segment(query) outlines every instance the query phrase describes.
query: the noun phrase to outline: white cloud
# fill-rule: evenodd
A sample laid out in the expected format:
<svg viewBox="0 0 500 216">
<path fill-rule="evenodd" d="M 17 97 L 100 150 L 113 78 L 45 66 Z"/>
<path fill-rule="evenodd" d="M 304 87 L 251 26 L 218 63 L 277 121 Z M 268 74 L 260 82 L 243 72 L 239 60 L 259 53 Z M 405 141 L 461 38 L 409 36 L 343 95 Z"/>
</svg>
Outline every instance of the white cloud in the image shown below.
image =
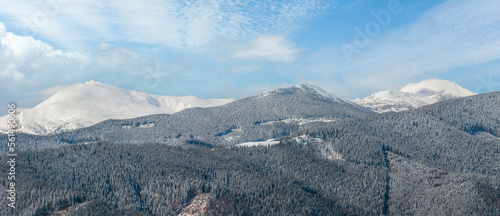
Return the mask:
<svg viewBox="0 0 500 216">
<path fill-rule="evenodd" d="M 137 43 L 162 45 L 175 50 L 189 52 L 207 48 L 215 38 L 220 37 L 237 40 L 245 40 L 261 33 L 289 33 L 301 28 L 304 23 L 324 12 L 332 5 L 329 0 L 259 1 L 223 0 L 206 1 L 202 0 L 189 1 L 167 0 L 149 0 L 145 1 L 125 0 L 86 0 L 37 2 L 25 0 L 20 0 L 15 2 L 3 3 L 0 12 L 9 20 L 14 20 L 10 24 L 34 33 L 43 37 L 44 41 L 56 42 L 64 47 L 76 48 L 80 45 L 85 46 L 88 42 L 115 41 L 124 41 Z"/>
<path fill-rule="evenodd" d="M 3 37 L 6 33 L 6 29 L 5 25 L 1 22 L 0 23 L 0 37 Z"/>
<path fill-rule="evenodd" d="M 236 59 L 251 60 L 264 60 L 274 62 L 290 62 L 295 61 L 299 53 L 302 49 L 296 48 L 294 43 L 288 39 L 283 35 L 274 35 L 266 34 L 264 35 L 259 35 L 249 43 L 237 50 L 232 54 L 232 58 Z"/>
<path fill-rule="evenodd" d="M 105 43 L 84 54 L 76 52 L 65 52 L 57 49 L 41 41 L 28 37 L 15 35 L 11 32 L 6 32 L 0 39 L 0 92 L 0 104 L 5 104 L 14 101 L 24 108 L 32 107 L 52 94 L 62 86 L 94 80 L 113 85 L 154 94 L 166 89 L 179 76 L 171 72 L 183 73 L 183 68 L 178 64 L 166 65 L 160 63 L 157 57 L 135 53 L 122 47 Z M 4 25 L 1 21 L 0 26 Z"/>
<path fill-rule="evenodd" d="M 49 45 L 42 42 L 31 37 L 27 37 L 15 35 L 9 32 L 3 31 L 5 32 L 1 38 L 0 36 L 0 77 L 2 77 L 2 83 L 9 83 L 11 79 L 18 83 L 23 83 L 26 85 L 32 85 L 45 79 L 53 79 L 53 77 L 47 77 L 50 70 L 57 68 L 62 68 L 69 69 L 76 65 L 84 65 L 88 61 L 87 57 L 78 53 L 70 52 L 65 52 L 55 49 Z M 0 27 L 4 24 L 0 22 Z"/>
<path fill-rule="evenodd" d="M 156 80 L 162 80 L 168 74 L 167 69 L 164 65 L 157 64 L 158 58 L 151 56 L 139 54 L 121 47 L 109 44 L 102 44 L 98 47 L 90 52 L 84 54 L 76 52 L 65 52 L 57 49 L 41 41 L 33 39 L 32 37 L 19 36 L 7 31 L 2 38 L 0 36 L 0 89 L 4 92 L 17 90 L 16 94 L 31 94 L 30 92 L 37 91 L 57 85 L 66 85 L 78 82 L 85 82 L 93 79 L 107 83 L 116 85 L 135 86 L 147 86 L 146 91 L 152 90 L 149 85 L 144 85 L 145 80 L 149 82 L 152 76 Z M 4 25 L 0 21 L 0 26 Z"/>
</svg>

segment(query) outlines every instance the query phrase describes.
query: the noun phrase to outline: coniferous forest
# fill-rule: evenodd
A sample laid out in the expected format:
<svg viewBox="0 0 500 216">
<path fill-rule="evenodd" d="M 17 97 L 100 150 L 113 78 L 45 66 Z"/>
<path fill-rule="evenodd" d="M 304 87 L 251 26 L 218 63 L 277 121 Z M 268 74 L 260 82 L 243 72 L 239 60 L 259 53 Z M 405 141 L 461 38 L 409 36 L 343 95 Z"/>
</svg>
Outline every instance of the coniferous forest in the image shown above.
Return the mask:
<svg viewBox="0 0 500 216">
<path fill-rule="evenodd" d="M 123 120 L 108 120 L 87 128 L 44 136 L 19 134 L 20 151 L 17 158 L 18 205 L 16 209 L 1 208 L 0 215 L 188 215 L 198 211 L 205 215 L 500 215 L 500 91 L 446 101 L 414 110 L 396 113 L 376 114 L 365 108 L 343 101 L 329 99 L 291 88 L 281 90 L 270 95 L 250 97 L 220 107 L 188 109 L 171 115 L 155 115 Z M 239 143 L 261 141 L 274 139 L 275 144 L 243 148 Z M 0 181 L 0 190 L 7 191 L 8 183 L 3 177 Z M 2 161 L 6 161 L 6 149 L 2 149 Z M 1 199 L 0 204 L 7 207 L 7 199 Z M 8 164 L 3 163 L 1 168 L 8 171 Z"/>
</svg>

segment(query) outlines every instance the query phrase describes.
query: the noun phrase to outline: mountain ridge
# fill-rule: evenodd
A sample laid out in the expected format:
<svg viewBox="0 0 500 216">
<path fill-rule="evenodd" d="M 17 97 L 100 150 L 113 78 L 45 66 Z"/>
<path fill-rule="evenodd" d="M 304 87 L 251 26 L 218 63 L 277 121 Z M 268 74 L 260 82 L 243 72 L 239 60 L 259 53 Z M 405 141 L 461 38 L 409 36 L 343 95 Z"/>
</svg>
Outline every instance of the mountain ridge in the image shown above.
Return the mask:
<svg viewBox="0 0 500 216">
<path fill-rule="evenodd" d="M 428 105 L 454 98 L 465 97 L 477 94 L 453 82 L 439 79 L 428 79 L 430 80 L 425 80 L 418 83 L 411 83 L 398 90 L 384 90 L 375 93 L 362 99 L 355 99 L 353 102 L 369 108 L 378 113 L 393 112 L 398 112 L 408 110 L 413 110 Z"/>
<path fill-rule="evenodd" d="M 234 101 L 234 99 L 202 99 L 192 96 L 180 96 L 182 97 L 153 95 L 136 91 L 124 89 L 106 84 L 100 83 L 92 80 L 82 84 L 80 83 L 69 86 L 60 90 L 46 100 L 31 109 L 20 109 L 19 121 L 21 126 L 21 131 L 25 133 L 36 134 L 47 134 L 76 129 L 89 126 L 108 119 L 121 119 L 132 118 L 147 115 L 165 113 L 171 114 L 187 108 L 196 107 L 202 107 L 219 106 Z M 0 131 L 6 132 L 7 124 L 0 124 Z M 7 118 L 4 115 L 1 119 Z"/>
<path fill-rule="evenodd" d="M 90 126 L 109 119 L 127 119 L 156 114 L 172 114 L 187 108 L 220 106 L 235 101 L 234 99 L 202 99 L 192 96 L 183 96 L 179 97 L 154 95 L 120 88 L 92 80 L 85 83 L 74 84 L 59 91 L 46 100 L 31 109 L 21 109 L 20 116 L 21 131 L 26 133 L 43 135 L 68 131 Z M 431 79 L 416 83 L 408 84 L 399 91 L 389 90 L 377 92 L 363 99 L 347 100 L 330 93 L 315 85 L 307 83 L 301 83 L 287 88 L 271 89 L 253 97 L 264 98 L 274 94 L 293 94 L 296 90 L 318 99 L 348 105 L 360 105 L 379 113 L 394 111 L 412 110 L 423 106 L 453 98 L 474 95 L 475 93 L 460 86 L 450 81 L 435 79 Z M 6 121 L 0 124 L 0 132 L 6 133 Z M 6 116 L 2 116 L 0 120 L 5 120 Z"/>
<path fill-rule="evenodd" d="M 345 118 L 376 114 L 367 108 L 353 103 L 339 102 L 332 99 L 327 99 L 316 94 L 293 87 L 280 89 L 277 93 L 268 94 L 265 98 L 261 95 L 251 96 L 220 106 L 202 108 L 198 107 L 186 109 L 172 114 L 156 114 L 120 120 L 109 119 L 94 125 L 70 131 L 42 136 L 26 136 L 26 149 L 37 149 L 58 146 L 68 144 L 85 143 L 99 141 L 118 142 L 127 144 L 142 143 L 161 143 L 171 145 L 184 145 L 207 146 L 230 145 L 247 142 L 267 140 L 288 135 L 306 127 L 328 121 L 333 121 Z"/>
</svg>

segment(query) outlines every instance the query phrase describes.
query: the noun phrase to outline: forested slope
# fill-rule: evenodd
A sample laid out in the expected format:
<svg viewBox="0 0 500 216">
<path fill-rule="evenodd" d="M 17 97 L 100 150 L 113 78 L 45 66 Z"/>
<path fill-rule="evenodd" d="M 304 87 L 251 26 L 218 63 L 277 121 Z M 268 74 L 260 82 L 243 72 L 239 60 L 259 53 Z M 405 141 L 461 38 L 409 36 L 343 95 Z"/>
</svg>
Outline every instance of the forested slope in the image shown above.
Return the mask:
<svg viewBox="0 0 500 216">
<path fill-rule="evenodd" d="M 83 144 L 66 145 L 59 148 L 20 152 L 17 168 L 22 187 L 19 193 L 23 207 L 14 212 L 2 208 L 0 215 L 30 214 L 36 212 L 41 215 L 64 211 L 80 214 L 94 210 L 118 214 L 133 214 L 174 215 L 184 211 L 195 198 L 202 195 L 208 199 L 206 214 L 211 215 L 292 215 L 296 214 L 313 215 L 496 215 L 500 214 L 500 189 L 499 160 L 500 140 L 497 135 L 500 113 L 498 108 L 500 91 L 443 102 L 412 111 L 374 115 L 361 115 L 329 122 L 319 121 L 304 125 L 289 123 L 270 118 L 276 122 L 261 122 L 258 113 L 251 113 L 246 120 L 232 120 L 236 122 L 250 122 L 254 126 L 238 127 L 221 136 L 220 143 L 199 139 L 212 136 L 214 131 L 200 129 L 200 137 L 190 144 L 174 145 L 167 143 L 144 142 L 140 144 L 100 141 Z M 288 131 L 284 133 L 279 144 L 268 147 L 235 147 L 225 137 L 267 126 Z M 142 130 L 145 136 L 157 136 L 162 130 L 138 127 L 134 133 L 117 132 L 116 137 L 124 136 L 131 139 L 142 137 L 135 134 Z M 300 109 L 294 110 L 308 117 L 329 116 L 328 112 L 308 116 Z M 74 132 L 83 138 L 95 132 L 82 130 Z M 158 124 L 172 117 L 161 115 Z M 95 135 L 108 129 L 96 127 Z M 123 128 L 114 122 L 110 127 Z M 208 110 L 202 109 L 205 115 L 212 115 Z M 193 145 L 204 146 L 201 148 L 189 148 Z M 0 187 L 7 187 L 4 179 Z M 257 134 L 254 138 L 268 135 Z M 112 134 L 112 129 L 103 134 Z M 165 140 L 176 142 L 174 138 Z"/>
<path fill-rule="evenodd" d="M 380 167 L 384 166 L 390 171 L 387 175 L 387 205 L 388 213 L 396 215 L 417 213 L 422 214 L 477 214 L 497 215 L 500 211 L 500 140 L 497 135 L 500 125 L 499 92 L 452 100 L 428 106 L 418 110 L 396 113 L 387 113 L 372 117 L 354 118 L 328 123 L 313 129 L 306 130 L 291 136 L 290 141 L 294 141 L 301 136 L 306 144 L 315 149 L 317 155 L 325 156 L 334 152 L 348 162 Z"/>
<path fill-rule="evenodd" d="M 348 119 L 325 124 L 316 128 L 302 131 L 298 135 L 306 135 L 323 139 L 336 150 L 345 155 L 348 160 L 359 163 L 372 164 L 380 163 L 380 156 L 376 156 L 383 147 L 412 159 L 418 159 L 429 165 L 440 167 L 444 169 L 459 172 L 472 172 L 480 174 L 498 175 L 500 139 L 495 136 L 500 127 L 500 111 L 498 107 L 500 103 L 500 92 L 453 100 L 428 106 L 418 110 L 396 113 L 388 113 L 370 117 Z M 486 139 L 482 136 L 475 135 L 479 131 L 491 132 L 492 138 Z"/>
<path fill-rule="evenodd" d="M 58 149 L 24 152 L 19 157 L 20 182 L 28 185 L 33 179 L 63 191 L 76 191 L 74 193 L 84 193 L 88 200 L 96 199 L 101 200 L 116 208 L 131 211 L 138 211 L 160 215 L 171 215 L 179 212 L 198 194 L 208 193 L 214 200 L 210 208 L 211 214 L 288 215 L 299 213 L 314 215 L 379 214 L 383 206 L 384 182 L 384 171 L 364 166 L 332 162 L 317 157 L 290 144 L 283 144 L 270 147 L 243 148 L 189 149 L 159 144 L 127 145 L 104 143 L 64 146 Z M 29 207 L 38 211 L 48 208 L 41 204 L 52 190 L 34 190 L 41 198 L 34 198 Z M 8 210 L 4 208 L 2 215 L 8 215 Z"/>
</svg>

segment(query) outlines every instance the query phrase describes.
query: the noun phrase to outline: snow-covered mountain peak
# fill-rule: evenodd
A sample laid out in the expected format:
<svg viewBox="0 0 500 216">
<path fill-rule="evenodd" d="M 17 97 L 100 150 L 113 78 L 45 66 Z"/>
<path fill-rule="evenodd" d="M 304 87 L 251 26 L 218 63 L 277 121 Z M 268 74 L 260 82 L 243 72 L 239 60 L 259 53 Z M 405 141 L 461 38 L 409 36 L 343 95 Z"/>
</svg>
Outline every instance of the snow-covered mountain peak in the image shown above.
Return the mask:
<svg viewBox="0 0 500 216">
<path fill-rule="evenodd" d="M 98 82 L 94 80 L 91 80 L 84 83 L 86 85 L 103 84 L 103 83 Z"/>
<path fill-rule="evenodd" d="M 387 90 L 378 92 L 362 99 L 355 99 L 354 102 L 360 105 L 371 108 L 375 111 L 380 113 L 392 111 L 396 112 L 415 109 L 427 105 L 454 98 L 470 96 L 477 94 L 467 89 L 466 89 L 455 83 L 450 81 L 437 79 L 431 79 L 416 83 L 412 83 L 407 85 L 400 90 Z"/>
<path fill-rule="evenodd" d="M 352 102 L 348 100 L 343 99 L 324 90 L 318 86 L 313 84 L 305 83 L 301 83 L 296 85 L 293 87 L 297 88 L 302 91 L 312 94 L 316 95 L 323 98 L 333 100 L 337 102 L 344 103 L 352 104 Z"/>
<path fill-rule="evenodd" d="M 462 97 L 469 96 L 477 94 L 464 88 L 457 84 L 453 82 L 445 80 L 437 79 L 430 79 L 417 83 L 412 83 L 407 85 L 400 90 L 402 92 L 410 93 L 422 96 L 429 96 L 437 94 L 446 94 L 450 95 L 454 97 Z"/>
<path fill-rule="evenodd" d="M 149 94 L 124 89 L 106 84 L 98 82 L 92 80 L 85 83 L 80 83 L 74 84 L 62 89 L 57 92 L 52 96 L 35 107 L 47 106 L 45 105 L 60 103 L 58 102 L 67 103 L 72 102 L 70 103 L 78 104 L 82 103 L 84 104 L 93 103 L 91 104 L 97 103 L 97 104 L 119 100 L 121 96 L 126 96 L 139 95 L 146 96 Z"/>
<path fill-rule="evenodd" d="M 318 95 L 319 96 L 327 98 L 331 98 L 336 97 L 322 89 L 318 86 L 312 84 L 306 83 L 301 83 L 294 86 L 295 87 L 305 92 L 306 92 Z"/>
<path fill-rule="evenodd" d="M 298 88 L 305 91 L 308 90 L 321 91 L 325 91 L 318 86 L 313 84 L 307 83 L 299 83 L 300 84 L 296 84 L 294 87 Z"/>
<path fill-rule="evenodd" d="M 108 119 L 123 119 L 155 114 L 171 114 L 187 108 L 196 107 L 204 107 L 219 106 L 234 101 L 234 99 L 202 99 L 192 96 L 184 96 L 180 97 L 152 95 L 146 93 L 124 89 L 110 85 L 93 81 L 83 83 L 75 84 L 62 89 L 49 98 L 33 108 L 21 110 L 20 121 L 22 132 L 34 134 L 46 134 L 86 127 Z M 0 131 L 5 132 L 7 125 L 0 123 Z M 7 118 L 4 115 L 0 119 Z"/>
<path fill-rule="evenodd" d="M 304 92 L 308 94 L 315 95 L 321 98 L 322 98 L 335 101 L 341 103 L 353 104 L 352 102 L 341 98 L 330 93 L 329 93 L 318 86 L 312 84 L 306 83 L 301 83 L 294 86 L 286 88 L 275 89 L 266 91 L 258 96 L 258 97 L 262 98 L 266 97 L 270 95 L 277 95 L 292 91 L 300 91 Z"/>
</svg>

